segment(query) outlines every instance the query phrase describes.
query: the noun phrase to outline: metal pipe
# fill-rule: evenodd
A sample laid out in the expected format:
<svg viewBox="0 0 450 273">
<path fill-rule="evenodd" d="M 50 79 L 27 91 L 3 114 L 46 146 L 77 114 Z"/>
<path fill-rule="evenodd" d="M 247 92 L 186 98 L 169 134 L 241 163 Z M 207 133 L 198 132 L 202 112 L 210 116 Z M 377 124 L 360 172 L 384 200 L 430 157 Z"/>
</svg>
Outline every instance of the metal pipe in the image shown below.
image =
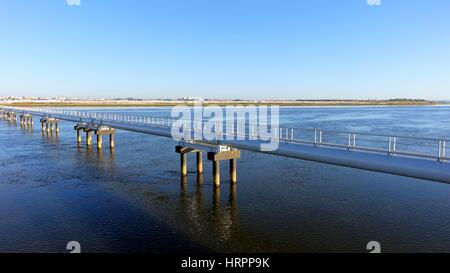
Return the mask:
<svg viewBox="0 0 450 273">
<path fill-rule="evenodd" d="M 352 133 L 352 145 L 353 151 L 349 153 L 344 149 L 338 147 L 338 144 L 331 144 L 323 143 L 318 150 L 312 146 L 305 144 L 301 144 L 300 141 L 293 141 L 298 145 L 290 145 L 283 143 L 279 143 L 278 149 L 271 151 L 261 151 L 261 141 L 231 141 L 227 140 L 217 141 L 209 141 L 209 143 L 214 144 L 226 145 L 235 148 L 251 151 L 296 158 L 342 166 L 386 173 L 447 183 L 450 183 L 450 164 L 429 160 L 437 157 L 424 154 L 418 154 L 396 151 L 397 156 L 391 157 L 381 154 L 366 152 L 363 150 L 370 150 L 369 148 L 356 147 L 356 134 Z M 111 122 L 107 125 L 114 128 L 143 133 L 167 137 L 172 138 L 170 128 L 160 128 L 140 126 L 135 126 L 131 124 L 120 122 Z M 69 117 L 59 118 L 69 121 L 80 122 L 80 117 Z M 38 116 L 43 115 L 43 112 L 38 112 L 34 110 L 28 110 L 26 111 Z M 402 158 L 401 154 L 408 155 Z M 94 119 L 94 123 L 99 122 Z M 372 151 L 377 149 L 371 148 Z"/>
</svg>

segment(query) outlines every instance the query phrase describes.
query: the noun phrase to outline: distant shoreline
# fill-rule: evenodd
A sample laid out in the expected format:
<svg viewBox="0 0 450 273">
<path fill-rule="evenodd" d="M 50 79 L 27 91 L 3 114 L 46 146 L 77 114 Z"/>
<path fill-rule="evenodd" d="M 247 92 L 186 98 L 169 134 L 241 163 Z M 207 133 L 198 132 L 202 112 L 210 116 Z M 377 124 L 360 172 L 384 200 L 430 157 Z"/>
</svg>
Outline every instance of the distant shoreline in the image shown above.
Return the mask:
<svg viewBox="0 0 450 273">
<path fill-rule="evenodd" d="M 203 105 L 216 105 L 220 106 L 235 105 L 239 105 L 243 106 L 250 105 L 268 105 L 291 106 L 420 106 L 446 104 L 445 102 L 441 102 L 420 100 L 303 100 L 299 101 L 281 100 L 256 100 L 252 101 L 248 100 L 237 100 L 233 101 L 221 100 L 210 100 L 202 102 Z M 49 102 L 18 102 L 0 103 L 0 105 L 9 106 L 36 107 L 145 107 L 168 106 L 184 105 L 189 106 L 194 105 L 193 101 L 184 101 L 180 100 L 174 101 L 164 100 L 158 101 L 127 101 L 123 100 L 113 101 L 89 101 L 85 101 Z"/>
</svg>

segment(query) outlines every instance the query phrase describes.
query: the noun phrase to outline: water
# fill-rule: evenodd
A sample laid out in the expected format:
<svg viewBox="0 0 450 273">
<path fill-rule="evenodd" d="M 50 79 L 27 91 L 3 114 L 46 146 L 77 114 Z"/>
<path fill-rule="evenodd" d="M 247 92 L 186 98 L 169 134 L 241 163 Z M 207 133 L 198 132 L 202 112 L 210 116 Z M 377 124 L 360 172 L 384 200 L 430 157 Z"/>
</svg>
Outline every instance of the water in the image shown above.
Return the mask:
<svg viewBox="0 0 450 273">
<path fill-rule="evenodd" d="M 238 163 L 238 184 L 234 189 L 228 185 L 228 163 L 222 163 L 222 185 L 219 191 L 213 189 L 210 162 L 205 160 L 203 182 L 199 187 L 195 171 L 195 156 L 188 156 L 189 171 L 186 187 L 180 186 L 179 155 L 174 152 L 174 142 L 166 138 L 120 131 L 116 135 L 116 148 L 113 154 L 105 146 L 102 153 L 76 145 L 76 135 L 72 123 L 62 122 L 58 137 L 42 135 L 38 124 L 32 129 L 26 129 L 3 120 L 0 124 L 0 252 L 65 252 L 67 241 L 80 241 L 83 252 L 326 252 L 365 251 L 366 243 L 373 240 L 379 241 L 384 252 L 450 251 L 450 185 L 311 162 L 244 151 Z M 429 137 L 450 137 L 450 107 L 322 107 L 318 108 L 281 108 L 282 124 L 288 126 L 368 133 L 395 134 Z M 118 108 L 114 109 L 94 109 L 98 111 L 118 111 L 140 115 L 168 115 L 169 108 Z"/>
</svg>

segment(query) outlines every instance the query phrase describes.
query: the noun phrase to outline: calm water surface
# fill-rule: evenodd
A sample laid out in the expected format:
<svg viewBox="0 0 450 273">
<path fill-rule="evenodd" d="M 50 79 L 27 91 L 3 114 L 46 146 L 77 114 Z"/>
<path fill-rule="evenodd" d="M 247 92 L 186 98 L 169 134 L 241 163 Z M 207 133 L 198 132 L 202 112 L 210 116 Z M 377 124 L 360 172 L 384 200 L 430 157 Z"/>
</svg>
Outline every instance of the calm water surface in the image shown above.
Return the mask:
<svg viewBox="0 0 450 273">
<path fill-rule="evenodd" d="M 379 241 L 386 252 L 445 251 L 450 253 L 450 185 L 256 153 L 244 152 L 238 163 L 238 187 L 230 188 L 228 181 L 227 163 L 222 164 L 222 187 L 214 191 L 212 184 L 210 162 L 205 162 L 203 181 L 198 181 L 195 171 L 195 156 L 188 157 L 189 173 L 186 186 L 181 187 L 179 171 L 179 155 L 174 152 L 174 141 L 165 138 L 120 131 L 116 135 L 116 148 L 113 154 L 106 146 L 101 153 L 76 144 L 76 134 L 71 123 L 63 121 L 58 137 L 42 135 L 38 124 L 32 129 L 26 129 L 3 120 L 0 124 L 0 252 L 64 252 L 67 241 L 80 241 L 83 252 L 185 252 L 189 251 L 246 252 L 292 252 L 365 251 L 366 242 L 374 240 Z M 341 108 L 281 108 L 282 125 L 310 128 L 432 137 L 450 137 L 450 107 L 373 107 Z M 169 108 L 118 108 L 114 109 L 96 109 L 96 111 L 133 113 L 137 115 L 168 115 Z"/>
</svg>

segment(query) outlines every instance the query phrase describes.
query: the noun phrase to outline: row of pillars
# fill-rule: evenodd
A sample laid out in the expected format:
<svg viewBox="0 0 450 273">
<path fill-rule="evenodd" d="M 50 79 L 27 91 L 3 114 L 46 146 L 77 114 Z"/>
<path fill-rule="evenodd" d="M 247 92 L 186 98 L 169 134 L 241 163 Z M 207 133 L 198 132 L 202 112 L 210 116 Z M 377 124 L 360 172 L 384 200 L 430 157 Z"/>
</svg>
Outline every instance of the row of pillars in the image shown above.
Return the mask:
<svg viewBox="0 0 450 273">
<path fill-rule="evenodd" d="M 26 126 L 33 126 L 34 122 L 33 120 L 33 116 L 29 114 L 20 114 L 19 119 L 20 117 L 20 124 Z"/>
<path fill-rule="evenodd" d="M 42 131 L 44 132 L 46 128 L 48 132 L 53 131 L 53 126 L 49 127 L 50 122 L 51 123 L 55 123 L 55 131 L 58 131 L 58 123 L 57 125 L 58 120 L 46 117 L 45 117 L 40 120 L 42 125 Z M 20 124 L 26 126 L 33 126 L 34 124 L 34 119 L 33 115 L 29 114 L 22 113 L 18 115 L 20 123 Z M 18 113 L 17 112 L 1 110 L 0 113 L 2 119 L 7 119 L 8 121 L 17 122 L 17 117 Z"/>
<path fill-rule="evenodd" d="M 91 133 L 94 132 L 97 137 L 97 148 L 101 150 L 103 143 L 102 139 L 103 135 L 109 135 L 109 140 L 110 148 L 114 148 L 114 137 L 115 131 L 112 127 L 93 125 L 89 125 L 85 123 L 75 125 L 75 129 L 77 132 L 77 142 L 80 143 L 82 142 L 81 137 L 81 129 L 86 133 L 86 142 L 87 146 L 92 146 L 92 137 Z M 59 134 L 59 120 L 55 118 L 48 117 L 44 117 L 40 119 L 41 127 L 41 131 L 49 134 L 54 133 Z M 10 121 L 17 122 L 17 113 L 12 111 L 6 111 L 2 110 L 0 113 L 1 118 Z M 33 115 L 23 113 L 19 115 L 21 125 L 27 125 L 32 126 L 34 122 L 33 119 Z"/>
<path fill-rule="evenodd" d="M 114 137 L 115 131 L 113 128 L 105 126 L 90 125 L 85 123 L 79 123 L 81 124 L 77 124 L 74 128 L 76 130 L 77 134 L 77 143 L 80 144 L 82 143 L 81 131 L 82 131 L 86 133 L 86 145 L 89 147 L 93 146 L 92 145 L 92 132 L 94 132 L 97 137 L 97 147 L 98 149 L 102 149 L 103 143 L 103 135 L 109 135 L 109 145 L 112 150 L 115 146 Z"/>
<path fill-rule="evenodd" d="M 109 144 L 111 149 L 115 147 L 114 138 L 115 131 L 113 128 L 106 126 L 92 125 L 94 124 L 89 125 L 85 123 L 80 123 L 75 126 L 75 130 L 77 131 L 77 143 L 81 144 L 82 140 L 81 135 L 81 129 L 86 133 L 86 143 L 88 147 L 92 146 L 92 132 L 94 132 L 97 137 L 97 148 L 101 149 L 103 145 L 103 135 L 109 135 Z M 49 134 L 54 133 L 59 134 L 59 120 L 55 118 L 48 117 L 44 117 L 40 119 L 41 127 L 41 131 Z M 34 122 L 33 119 L 33 115 L 23 113 L 19 115 L 21 125 L 33 126 Z M 10 121 L 17 122 L 17 113 L 12 111 L 7 111 L 1 110 L 0 113 L 1 118 Z"/>
<path fill-rule="evenodd" d="M 230 181 L 233 186 L 237 181 L 237 159 L 240 158 L 240 151 L 236 149 L 230 149 L 223 151 L 211 152 L 207 152 L 207 159 L 212 161 L 213 185 L 219 188 L 220 184 L 220 161 L 229 160 L 230 173 Z M 94 132 L 97 137 L 97 148 L 102 149 L 103 142 L 102 135 L 109 135 L 109 145 L 112 150 L 115 146 L 114 139 L 115 130 L 113 128 L 106 126 L 101 126 L 92 124 L 80 123 L 74 127 L 77 133 L 77 143 L 82 144 L 81 129 L 86 133 L 86 145 L 91 148 L 92 144 L 92 132 Z M 181 176 L 186 178 L 187 174 L 187 153 L 196 153 L 196 167 L 198 176 L 203 174 L 203 151 L 196 148 L 181 146 L 176 146 L 176 152 L 180 154 Z M 59 134 L 59 120 L 55 118 L 45 117 L 40 119 L 42 132 L 53 133 Z M 0 111 L 1 118 L 16 122 L 18 113 L 9 111 Z M 33 126 L 33 116 L 28 114 L 20 114 L 20 124 Z"/>
<path fill-rule="evenodd" d="M 55 118 L 45 117 L 44 117 L 40 119 L 41 126 L 41 130 L 43 133 L 45 132 L 49 134 L 54 132 L 54 133 L 58 134 L 59 132 L 59 120 Z"/>
<path fill-rule="evenodd" d="M 17 113 L 12 111 L 2 111 L 1 114 L 1 118 L 4 119 L 8 120 L 9 121 L 16 122 L 17 120 Z"/>
<path fill-rule="evenodd" d="M 208 152 L 207 155 L 208 160 L 212 161 L 213 182 L 214 186 L 219 187 L 221 178 L 220 177 L 220 161 L 229 160 L 230 174 L 230 182 L 234 185 L 237 181 L 237 159 L 240 158 L 240 151 L 236 149 L 232 150 L 219 152 Z M 190 153 L 196 153 L 196 163 L 197 175 L 203 175 L 203 151 L 195 148 L 180 146 L 176 146 L 175 151 L 180 154 L 180 162 L 181 176 L 183 177 L 187 176 L 187 155 Z"/>
</svg>

